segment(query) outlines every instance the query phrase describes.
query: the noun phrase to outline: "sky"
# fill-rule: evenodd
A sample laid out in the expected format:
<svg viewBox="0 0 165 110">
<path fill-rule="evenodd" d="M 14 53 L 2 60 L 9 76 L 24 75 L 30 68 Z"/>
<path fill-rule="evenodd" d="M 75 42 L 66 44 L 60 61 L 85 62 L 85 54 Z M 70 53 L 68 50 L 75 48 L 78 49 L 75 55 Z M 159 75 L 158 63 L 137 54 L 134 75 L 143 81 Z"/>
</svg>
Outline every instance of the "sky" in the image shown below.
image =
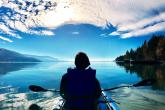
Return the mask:
<svg viewBox="0 0 165 110">
<path fill-rule="evenodd" d="M 132 48 L 135 49 L 142 44 L 145 40 L 149 40 L 153 34 L 165 34 L 165 0 L 0 0 L 0 48 L 4 48 L 16 51 L 21 53 L 37 55 L 46 56 L 51 56 L 56 58 L 65 59 L 73 59 L 76 53 L 80 51 L 84 51 L 89 55 L 90 59 L 99 60 L 111 60 L 124 53 Z"/>
</svg>

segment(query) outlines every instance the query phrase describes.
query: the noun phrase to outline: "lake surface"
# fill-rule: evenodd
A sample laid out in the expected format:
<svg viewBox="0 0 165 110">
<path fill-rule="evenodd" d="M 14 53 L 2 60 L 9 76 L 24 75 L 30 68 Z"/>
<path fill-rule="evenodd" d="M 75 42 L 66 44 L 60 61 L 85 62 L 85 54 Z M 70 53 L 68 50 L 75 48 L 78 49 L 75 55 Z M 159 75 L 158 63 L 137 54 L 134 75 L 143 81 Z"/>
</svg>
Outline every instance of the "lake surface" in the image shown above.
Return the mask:
<svg viewBox="0 0 165 110">
<path fill-rule="evenodd" d="M 47 93 L 37 93 L 31 92 L 28 88 L 29 85 L 39 85 L 44 87 L 48 89 L 59 89 L 61 77 L 66 71 L 68 67 L 74 67 L 73 62 L 46 62 L 41 63 L 0 63 L 0 110 L 27 110 L 31 104 L 37 104 L 43 108 L 47 110 L 51 109 L 51 106 L 58 107 L 59 94 L 57 93 L 45 92 Z M 129 65 L 117 64 L 114 62 L 91 62 L 91 67 L 97 69 L 97 77 L 101 84 L 102 88 L 109 88 L 124 84 L 132 84 L 147 78 L 156 78 L 157 82 L 152 87 L 124 88 L 118 89 L 109 92 L 114 100 L 120 103 L 119 106 L 122 110 L 165 110 L 165 67 L 162 65 Z"/>
</svg>

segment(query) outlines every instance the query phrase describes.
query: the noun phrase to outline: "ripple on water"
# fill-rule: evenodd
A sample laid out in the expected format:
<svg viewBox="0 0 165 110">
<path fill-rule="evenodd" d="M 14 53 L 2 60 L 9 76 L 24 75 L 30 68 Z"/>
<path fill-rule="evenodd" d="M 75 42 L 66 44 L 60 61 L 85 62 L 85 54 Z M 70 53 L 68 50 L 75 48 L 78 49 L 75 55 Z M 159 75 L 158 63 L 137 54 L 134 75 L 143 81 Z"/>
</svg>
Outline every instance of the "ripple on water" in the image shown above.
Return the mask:
<svg viewBox="0 0 165 110">
<path fill-rule="evenodd" d="M 141 88 L 137 89 L 138 88 L 121 88 L 123 89 L 114 90 L 116 91 L 111 93 L 113 98 L 114 99 L 118 102 L 120 102 L 119 106 L 121 109 L 122 110 L 165 110 L 165 92 L 163 91 L 154 91 L 148 88 L 148 89 Z"/>
</svg>

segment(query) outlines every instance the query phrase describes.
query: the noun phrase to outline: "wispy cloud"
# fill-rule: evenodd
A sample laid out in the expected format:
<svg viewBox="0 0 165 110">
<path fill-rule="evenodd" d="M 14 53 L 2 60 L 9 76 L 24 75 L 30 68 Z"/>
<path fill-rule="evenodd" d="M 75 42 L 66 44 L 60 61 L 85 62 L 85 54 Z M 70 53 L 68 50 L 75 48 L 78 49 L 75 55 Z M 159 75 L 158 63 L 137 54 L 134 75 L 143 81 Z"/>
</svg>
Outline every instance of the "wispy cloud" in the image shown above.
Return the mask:
<svg viewBox="0 0 165 110">
<path fill-rule="evenodd" d="M 165 29 L 165 13 L 161 13 L 158 15 L 153 17 L 147 18 L 140 20 L 137 22 L 132 22 L 128 24 L 119 25 L 118 28 L 119 29 L 115 32 L 109 34 L 111 35 L 121 35 L 122 38 L 126 38 L 135 37 L 148 34 L 151 33 L 162 31 L 164 31 Z"/>
<path fill-rule="evenodd" d="M 120 33 L 116 31 L 111 33 L 110 32 L 109 36 L 119 36 L 120 34 Z"/>
<path fill-rule="evenodd" d="M 107 33 L 103 33 L 98 36 L 105 37 L 109 37 Z"/>
<path fill-rule="evenodd" d="M 13 43 L 13 41 L 5 37 L 1 36 L 0 35 L 0 39 L 11 43 L 12 41 Z"/>
<path fill-rule="evenodd" d="M 43 35 L 51 36 L 55 35 L 55 33 L 49 30 L 40 30 L 38 31 L 32 30 L 29 31 L 30 34 Z"/>
<path fill-rule="evenodd" d="M 150 33 L 156 33 L 154 32 L 164 31 L 165 29 L 165 22 L 161 23 L 159 23 L 155 25 L 147 27 L 147 28 L 142 29 L 134 30 L 130 32 L 122 34 L 121 37 L 124 38 L 137 37 L 137 36 L 146 35 Z"/>
<path fill-rule="evenodd" d="M 0 3 L 0 29 L 1 33 L 0 35 L 5 34 L 20 39 L 23 37 L 19 36 L 19 32 L 21 32 L 29 34 L 44 35 L 51 36 L 56 34 L 49 28 L 48 23 L 51 24 L 55 24 L 50 21 L 49 16 L 45 16 L 48 14 L 56 7 L 56 2 L 52 1 L 43 1 L 33 0 L 29 1 L 15 0 L 2 0 Z M 42 27 L 43 27 L 42 29 L 38 30 L 36 29 L 41 27 Z M 4 36 L 3 38 L 5 38 Z"/>
<path fill-rule="evenodd" d="M 160 13 L 159 15 L 153 17 L 145 18 L 136 22 L 131 22 L 133 23 L 126 24 L 119 26 L 118 31 L 130 31 L 140 29 L 147 28 L 147 27 L 155 25 L 159 23 L 165 22 L 165 11 L 164 13 Z"/>
<path fill-rule="evenodd" d="M 77 31 L 72 32 L 73 35 L 77 35 L 81 34 Z"/>
<path fill-rule="evenodd" d="M 0 24 L 0 29 L 1 33 L 3 33 L 11 36 L 16 38 L 21 39 L 23 37 L 21 37 L 17 34 L 15 34 L 15 32 L 5 25 L 1 23 Z"/>
<path fill-rule="evenodd" d="M 153 28 L 153 32 L 161 31 L 165 26 L 163 26 L 165 18 L 164 16 L 165 8 L 164 9 L 165 4 L 165 0 L 91 0 L 45 0 L 47 1 L 41 0 L 24 0 L 26 1 L 20 0 L 1 0 L 0 5 L 0 24 L 7 26 L 0 29 L 0 30 L 7 34 L 11 36 L 20 37 L 17 33 L 17 31 L 33 34 L 42 35 L 40 34 L 47 35 L 55 35 L 55 33 L 51 30 L 64 24 L 71 23 L 85 23 L 95 25 L 101 27 L 106 28 L 108 24 L 112 24 L 117 30 L 109 35 L 119 35 L 123 38 L 126 38 L 150 33 Z M 33 28 L 38 28 L 43 26 L 43 29 L 38 32 Z M 147 29 L 149 31 L 143 31 Z"/>
</svg>

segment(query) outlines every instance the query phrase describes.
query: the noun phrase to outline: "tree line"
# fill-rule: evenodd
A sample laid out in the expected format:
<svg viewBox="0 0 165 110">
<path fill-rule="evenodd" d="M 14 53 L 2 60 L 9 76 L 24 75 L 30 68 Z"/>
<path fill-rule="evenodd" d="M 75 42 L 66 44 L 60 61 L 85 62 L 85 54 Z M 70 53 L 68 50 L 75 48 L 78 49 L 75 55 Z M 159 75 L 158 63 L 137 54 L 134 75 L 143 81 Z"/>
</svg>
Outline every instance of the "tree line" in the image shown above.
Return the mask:
<svg viewBox="0 0 165 110">
<path fill-rule="evenodd" d="M 132 50 L 127 50 L 125 54 L 120 56 L 115 59 L 117 61 L 132 61 L 145 62 L 145 61 L 147 62 L 152 61 L 150 62 L 161 61 L 165 61 L 165 36 L 163 35 L 153 35 L 151 39 L 148 41 L 145 40 L 143 44 L 135 50 L 131 49 Z"/>
</svg>

